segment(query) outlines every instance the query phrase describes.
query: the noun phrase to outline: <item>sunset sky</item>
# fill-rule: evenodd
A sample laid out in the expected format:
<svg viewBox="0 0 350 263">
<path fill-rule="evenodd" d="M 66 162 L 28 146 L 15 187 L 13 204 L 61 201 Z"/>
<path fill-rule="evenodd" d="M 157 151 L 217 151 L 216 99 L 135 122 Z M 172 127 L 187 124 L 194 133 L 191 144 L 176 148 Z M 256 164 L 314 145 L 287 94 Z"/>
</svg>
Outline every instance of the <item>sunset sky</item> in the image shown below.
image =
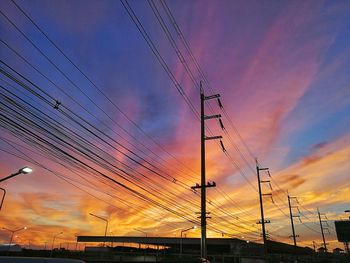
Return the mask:
<svg viewBox="0 0 350 263">
<path fill-rule="evenodd" d="M 261 242 L 260 225 L 255 224 L 260 219 L 255 157 L 261 166 L 270 168 L 271 179 L 266 172 L 261 172 L 262 180 L 271 180 L 271 186 L 263 184 L 263 192 L 273 196 L 264 198 L 265 216 L 272 221 L 267 226 L 270 239 L 292 244 L 287 194 L 298 198 L 293 200 L 295 224 L 299 245 L 312 247 L 312 242 L 322 245 L 317 209 L 328 217 L 329 229 L 325 236 L 330 248 L 343 247 L 336 239 L 333 221 L 345 217 L 344 210 L 350 209 L 350 3 L 346 1 L 204 1 L 200 0 L 136 1 L 39 1 L 5 0 L 0 2 L 1 12 L 0 27 L 1 89 L 0 148 L 1 178 L 25 166 L 33 167 L 33 173 L 16 177 L 0 184 L 7 192 L 0 216 L 0 228 L 18 229 L 27 225 L 27 230 L 18 232 L 15 242 L 27 246 L 42 248 L 47 241 L 50 245 L 54 235 L 63 231 L 56 243 L 74 243 L 77 235 L 103 235 L 105 224 L 88 213 L 108 218 L 110 235 L 143 236 L 142 230 L 150 236 L 180 236 L 180 231 L 199 223 L 196 212 L 201 208 L 199 195 L 192 192 L 190 187 L 200 182 L 200 123 L 195 113 L 200 110 L 199 80 L 203 83 L 205 95 L 221 94 L 222 110 L 214 100 L 206 102 L 206 115 L 221 114 L 224 131 L 217 120 L 206 120 L 207 136 L 222 135 L 226 153 L 222 151 L 219 141 L 206 141 L 207 180 L 216 182 L 217 187 L 207 189 L 207 208 L 213 218 L 208 220 L 208 237 L 235 237 Z M 1 229 L 0 242 L 8 244 L 11 233 Z M 22 132 L 13 122 L 23 125 L 34 133 Z M 200 237 L 200 229 L 189 231 L 187 236 Z M 145 39 L 137 28 L 137 23 L 147 34 Z M 138 19 L 134 23 L 127 11 Z M 58 109 L 54 109 L 55 100 L 60 102 Z"/>
</svg>

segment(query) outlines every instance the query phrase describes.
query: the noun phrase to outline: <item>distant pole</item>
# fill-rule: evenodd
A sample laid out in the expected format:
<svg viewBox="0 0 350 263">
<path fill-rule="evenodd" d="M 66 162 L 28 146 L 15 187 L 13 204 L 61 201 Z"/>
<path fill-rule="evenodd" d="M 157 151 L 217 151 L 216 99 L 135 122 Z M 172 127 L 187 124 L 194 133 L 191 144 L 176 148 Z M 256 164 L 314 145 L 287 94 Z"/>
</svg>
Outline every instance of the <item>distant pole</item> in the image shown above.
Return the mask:
<svg viewBox="0 0 350 263">
<path fill-rule="evenodd" d="M 321 232 L 323 240 L 324 248 L 326 253 L 327 253 L 327 249 L 324 233 L 323 226 L 320 213 L 318 208 L 317 208 L 319 220 L 320 224 Z"/>
<path fill-rule="evenodd" d="M 202 82 L 201 84 L 201 89 L 200 93 L 201 101 L 201 258 L 206 258 L 207 254 L 206 241 L 206 221 L 207 217 L 206 208 L 206 180 L 205 159 L 205 122 L 204 115 L 205 117 L 204 108 L 204 102 L 205 98 L 204 93 L 202 86 Z"/>
<path fill-rule="evenodd" d="M 293 215 L 291 206 L 291 202 L 290 200 L 291 198 L 288 193 L 288 202 L 289 206 L 290 216 L 292 231 L 292 235 L 294 243 L 295 251 L 296 253 L 297 247 L 296 238 L 294 226 Z"/>
<path fill-rule="evenodd" d="M 262 195 L 261 186 L 260 171 L 263 170 L 268 170 L 268 168 L 260 168 L 257 159 L 256 162 L 256 168 L 258 181 L 259 199 L 260 203 L 261 221 L 260 223 L 262 224 L 262 231 L 264 247 L 264 255 L 266 259 L 268 254 L 267 245 L 267 239 L 266 234 L 265 223 L 267 223 L 264 218 L 264 213 Z"/>
</svg>

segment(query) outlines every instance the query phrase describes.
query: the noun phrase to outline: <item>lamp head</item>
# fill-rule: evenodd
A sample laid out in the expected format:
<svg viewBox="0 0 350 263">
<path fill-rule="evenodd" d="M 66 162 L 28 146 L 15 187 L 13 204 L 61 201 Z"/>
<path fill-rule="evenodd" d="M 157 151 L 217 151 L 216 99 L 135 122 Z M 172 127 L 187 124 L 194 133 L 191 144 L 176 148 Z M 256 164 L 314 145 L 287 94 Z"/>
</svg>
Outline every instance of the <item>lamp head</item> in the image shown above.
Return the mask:
<svg viewBox="0 0 350 263">
<path fill-rule="evenodd" d="M 32 168 L 28 167 L 24 167 L 19 170 L 19 171 L 24 174 L 27 174 L 32 172 Z"/>
</svg>

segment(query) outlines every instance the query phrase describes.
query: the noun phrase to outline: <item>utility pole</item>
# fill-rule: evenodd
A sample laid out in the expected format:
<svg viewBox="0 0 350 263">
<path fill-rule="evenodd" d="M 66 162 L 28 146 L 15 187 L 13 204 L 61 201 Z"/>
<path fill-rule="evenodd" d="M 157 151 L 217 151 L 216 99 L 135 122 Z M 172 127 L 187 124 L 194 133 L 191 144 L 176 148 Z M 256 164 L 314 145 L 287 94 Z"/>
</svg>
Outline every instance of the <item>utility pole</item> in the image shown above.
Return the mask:
<svg viewBox="0 0 350 263">
<path fill-rule="evenodd" d="M 290 216 L 292 231 L 292 236 L 289 237 L 293 237 L 294 245 L 295 249 L 295 253 L 297 249 L 296 237 L 298 237 L 300 236 L 295 234 L 294 222 L 293 218 L 296 217 L 300 217 L 298 216 L 293 215 L 292 207 L 291 203 L 291 199 L 296 199 L 296 197 L 290 197 L 289 192 L 288 195 L 288 202 L 289 206 Z"/>
<path fill-rule="evenodd" d="M 206 219 L 211 217 L 207 217 L 206 206 L 206 188 L 211 187 L 215 187 L 217 183 L 213 182 L 206 182 L 206 178 L 205 155 L 205 140 L 221 139 L 223 137 L 221 136 L 206 137 L 205 132 L 205 121 L 209 119 L 221 118 L 221 115 L 217 115 L 205 116 L 205 101 L 207 100 L 220 98 L 220 95 L 218 94 L 207 96 L 204 95 L 204 91 L 202 86 L 202 82 L 200 82 L 200 91 L 201 113 L 200 119 L 201 123 L 201 185 L 195 184 L 197 185 L 190 188 L 195 189 L 200 188 L 201 192 L 201 210 L 200 214 L 201 224 L 201 258 L 206 258 L 207 254 L 206 239 L 206 226 L 207 224 Z"/>
<path fill-rule="evenodd" d="M 262 181 L 260 178 L 260 171 L 267 170 L 270 168 L 260 168 L 257 159 L 256 161 L 256 166 L 258 182 L 259 197 L 260 205 L 261 217 L 261 221 L 258 222 L 258 224 L 262 224 L 262 232 L 264 247 L 264 255 L 266 259 L 268 254 L 267 245 L 267 238 L 265 226 L 266 223 L 270 223 L 270 220 L 265 220 L 264 217 L 263 201 L 262 197 L 265 195 L 272 195 L 270 194 L 262 194 L 261 185 L 261 183 L 270 183 L 270 181 Z"/>
<path fill-rule="evenodd" d="M 321 220 L 321 215 L 318 208 L 317 208 L 319 220 L 320 224 L 321 232 L 323 240 L 324 247 L 325 251 L 325 253 L 327 253 L 327 249 L 324 233 L 324 228 L 322 223 L 327 221 Z"/>
</svg>

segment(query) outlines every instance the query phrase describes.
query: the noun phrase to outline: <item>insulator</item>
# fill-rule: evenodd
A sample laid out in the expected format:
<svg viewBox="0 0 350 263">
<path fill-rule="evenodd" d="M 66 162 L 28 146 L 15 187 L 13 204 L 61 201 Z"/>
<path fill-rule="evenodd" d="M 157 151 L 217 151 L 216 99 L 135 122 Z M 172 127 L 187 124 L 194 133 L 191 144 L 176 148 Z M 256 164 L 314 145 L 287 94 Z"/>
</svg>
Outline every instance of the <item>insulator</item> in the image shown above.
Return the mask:
<svg viewBox="0 0 350 263">
<path fill-rule="evenodd" d="M 56 99 L 55 104 L 53 107 L 54 109 L 58 109 L 61 103 L 61 102 L 57 100 Z"/>
<path fill-rule="evenodd" d="M 217 119 L 219 120 L 220 127 L 221 125 L 222 130 L 226 129 L 225 128 L 221 119 Z"/>
<path fill-rule="evenodd" d="M 226 150 L 222 141 L 223 140 L 220 140 L 220 144 L 222 148 L 223 152 L 226 152 Z"/>
<path fill-rule="evenodd" d="M 269 186 L 272 191 L 273 189 L 271 183 L 269 183 Z"/>
<path fill-rule="evenodd" d="M 218 104 L 221 109 L 223 108 L 223 106 L 221 102 L 220 98 L 216 99 L 218 100 Z"/>
</svg>

